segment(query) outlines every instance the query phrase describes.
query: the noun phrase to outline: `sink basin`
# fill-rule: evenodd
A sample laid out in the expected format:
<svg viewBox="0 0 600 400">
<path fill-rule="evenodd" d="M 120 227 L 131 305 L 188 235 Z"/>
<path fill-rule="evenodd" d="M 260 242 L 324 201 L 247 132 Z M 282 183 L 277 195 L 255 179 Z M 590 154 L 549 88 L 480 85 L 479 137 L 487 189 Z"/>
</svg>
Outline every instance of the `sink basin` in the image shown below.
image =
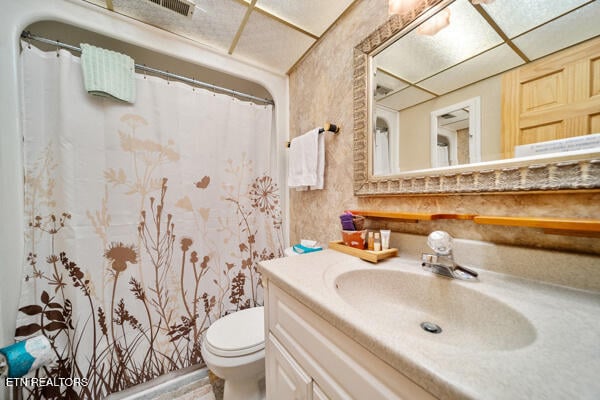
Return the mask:
<svg viewBox="0 0 600 400">
<path fill-rule="evenodd" d="M 335 278 L 335 286 L 337 294 L 369 323 L 395 338 L 400 338 L 405 335 L 424 340 L 433 341 L 441 345 L 459 347 L 463 350 L 483 351 L 512 350 L 524 347 L 532 343 L 536 337 L 536 331 L 532 324 L 519 312 L 507 304 L 476 289 L 480 283 L 462 283 L 441 277 L 397 270 L 377 269 L 362 269 L 342 273 Z M 441 327 L 442 332 L 436 334 L 428 332 L 421 327 L 422 322 L 430 322 Z"/>
</svg>

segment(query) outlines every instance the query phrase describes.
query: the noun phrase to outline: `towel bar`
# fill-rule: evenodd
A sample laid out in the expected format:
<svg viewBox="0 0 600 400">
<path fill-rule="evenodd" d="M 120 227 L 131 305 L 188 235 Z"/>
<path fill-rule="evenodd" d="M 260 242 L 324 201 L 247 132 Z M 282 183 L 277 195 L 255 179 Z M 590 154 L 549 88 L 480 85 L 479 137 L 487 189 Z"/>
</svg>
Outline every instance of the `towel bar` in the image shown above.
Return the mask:
<svg viewBox="0 0 600 400">
<path fill-rule="evenodd" d="M 331 132 L 335 133 L 333 134 L 338 134 L 340 131 L 340 127 L 334 124 L 329 123 L 325 123 L 323 128 L 319 128 L 319 134 L 320 134 L 326 131 Z M 288 141 L 286 143 L 286 147 L 289 148 L 292 142 Z"/>
</svg>

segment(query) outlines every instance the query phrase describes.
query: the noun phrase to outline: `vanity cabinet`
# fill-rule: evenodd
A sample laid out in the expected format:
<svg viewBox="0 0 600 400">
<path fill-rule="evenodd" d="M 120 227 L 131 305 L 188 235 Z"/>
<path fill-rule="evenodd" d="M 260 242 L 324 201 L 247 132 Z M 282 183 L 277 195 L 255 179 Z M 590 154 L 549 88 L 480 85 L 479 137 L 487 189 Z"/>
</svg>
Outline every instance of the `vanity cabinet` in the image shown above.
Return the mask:
<svg viewBox="0 0 600 400">
<path fill-rule="evenodd" d="M 282 400 L 367 399 L 371 400 L 384 399 L 433 399 L 435 398 L 404 375 L 384 362 L 273 283 L 270 279 L 265 284 L 266 291 L 265 320 L 267 334 L 266 349 L 266 378 L 267 400 Z"/>
</svg>

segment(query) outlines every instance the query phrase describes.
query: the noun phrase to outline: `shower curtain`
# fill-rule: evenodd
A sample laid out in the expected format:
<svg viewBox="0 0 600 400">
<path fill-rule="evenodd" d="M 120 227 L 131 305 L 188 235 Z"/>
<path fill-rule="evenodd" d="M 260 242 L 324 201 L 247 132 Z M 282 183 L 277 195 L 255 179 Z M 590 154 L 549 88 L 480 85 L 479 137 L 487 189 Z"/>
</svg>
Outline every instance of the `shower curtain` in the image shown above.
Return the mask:
<svg viewBox="0 0 600 400">
<path fill-rule="evenodd" d="M 46 53 L 24 43 L 22 55 L 25 198 L 25 266 L 15 339 L 21 340 L 42 334 L 50 339 L 56 362 L 35 372 L 34 377 L 50 377 L 53 384 L 23 387 L 25 398 L 84 398 L 97 399 L 176 369 L 203 362 L 200 345 L 204 331 L 220 316 L 263 303 L 258 262 L 282 255 L 282 226 L 271 106 L 256 105 L 159 78 L 136 75 L 137 100 L 134 106 L 87 94 L 84 90 L 79 58 L 66 51 Z"/>
</svg>

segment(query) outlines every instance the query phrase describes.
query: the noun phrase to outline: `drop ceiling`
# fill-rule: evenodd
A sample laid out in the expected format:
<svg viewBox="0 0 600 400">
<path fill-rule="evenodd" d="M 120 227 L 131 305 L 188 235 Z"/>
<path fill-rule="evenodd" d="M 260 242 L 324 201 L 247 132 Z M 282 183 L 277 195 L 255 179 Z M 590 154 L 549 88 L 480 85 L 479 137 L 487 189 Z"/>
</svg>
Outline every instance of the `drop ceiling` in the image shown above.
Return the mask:
<svg viewBox="0 0 600 400">
<path fill-rule="evenodd" d="M 82 0 L 195 41 L 219 51 L 228 53 L 235 57 L 266 68 L 277 73 L 287 73 L 295 64 L 355 0 L 194 0 L 195 8 L 192 17 L 186 17 L 152 3 L 150 0 Z"/>
</svg>

